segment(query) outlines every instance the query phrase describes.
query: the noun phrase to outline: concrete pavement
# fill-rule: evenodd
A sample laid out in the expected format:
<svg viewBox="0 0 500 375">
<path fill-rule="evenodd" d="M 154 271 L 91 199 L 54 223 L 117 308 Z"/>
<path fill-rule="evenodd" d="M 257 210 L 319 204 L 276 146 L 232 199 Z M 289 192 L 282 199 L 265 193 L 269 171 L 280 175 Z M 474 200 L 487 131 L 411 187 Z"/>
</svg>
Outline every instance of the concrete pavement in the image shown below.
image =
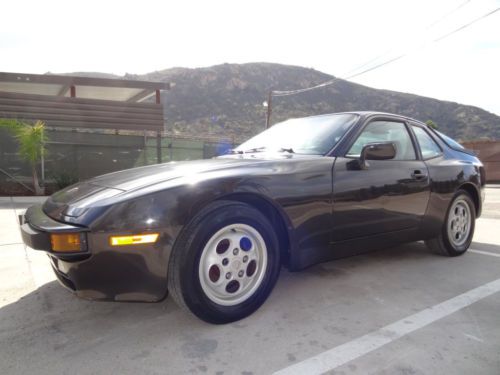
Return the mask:
<svg viewBox="0 0 500 375">
<path fill-rule="evenodd" d="M 428 324 L 367 351 L 359 351 L 358 342 L 364 336 L 399 321 L 411 320 L 418 313 L 499 279 L 500 273 L 500 188 L 489 187 L 483 218 L 477 221 L 472 251 L 460 257 L 448 258 L 434 255 L 420 242 L 322 264 L 298 273 L 283 270 L 277 285 L 270 298 L 255 314 L 239 322 L 223 326 L 213 326 L 197 320 L 180 310 L 170 298 L 155 304 L 96 302 L 79 300 L 57 284 L 44 254 L 24 247 L 21 243 L 15 216 L 37 198 L 0 198 L 0 363 L 2 374 L 90 374 L 113 373 L 136 374 L 266 374 L 285 369 L 349 343 L 362 354 L 328 371 L 337 374 L 404 374 L 455 373 L 500 374 L 500 293 L 494 293 Z"/>
</svg>

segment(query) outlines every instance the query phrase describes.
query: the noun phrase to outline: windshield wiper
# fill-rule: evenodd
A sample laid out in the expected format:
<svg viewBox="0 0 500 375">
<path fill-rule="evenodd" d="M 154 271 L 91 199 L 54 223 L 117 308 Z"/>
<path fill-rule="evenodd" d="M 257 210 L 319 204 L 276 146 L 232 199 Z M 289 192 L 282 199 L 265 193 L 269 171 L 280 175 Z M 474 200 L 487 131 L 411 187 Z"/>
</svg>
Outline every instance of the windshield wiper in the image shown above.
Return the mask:
<svg viewBox="0 0 500 375">
<path fill-rule="evenodd" d="M 289 148 L 285 148 L 281 147 L 279 150 L 279 152 L 282 152 L 295 153 L 293 149 L 291 147 Z"/>
<path fill-rule="evenodd" d="M 243 154 L 243 151 L 234 149 L 231 149 L 227 150 L 226 154 Z"/>
<path fill-rule="evenodd" d="M 251 153 L 264 151 L 264 150 L 268 148 L 265 146 L 261 146 L 263 147 L 258 147 L 249 149 L 242 152 L 243 153 Z"/>
<path fill-rule="evenodd" d="M 260 146 L 262 147 L 257 147 L 249 149 L 243 151 L 243 150 L 232 149 L 228 150 L 229 155 L 230 154 L 241 154 L 252 153 L 261 152 L 269 148 L 266 146 Z M 283 148 L 283 147 L 278 149 L 278 152 L 282 152 L 295 153 L 293 149 L 291 148 Z"/>
</svg>

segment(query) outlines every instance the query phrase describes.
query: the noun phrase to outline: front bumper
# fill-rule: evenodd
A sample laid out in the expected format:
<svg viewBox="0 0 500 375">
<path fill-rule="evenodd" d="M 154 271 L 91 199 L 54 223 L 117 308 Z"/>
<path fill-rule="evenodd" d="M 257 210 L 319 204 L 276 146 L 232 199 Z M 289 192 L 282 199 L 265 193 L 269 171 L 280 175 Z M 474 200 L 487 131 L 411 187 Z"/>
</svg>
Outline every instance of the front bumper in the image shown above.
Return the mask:
<svg viewBox="0 0 500 375">
<path fill-rule="evenodd" d="M 58 280 L 63 286 L 82 298 L 98 300 L 135 301 L 157 301 L 163 299 L 167 293 L 167 257 L 171 247 L 163 241 L 151 245 L 133 246 L 121 248 L 112 248 L 109 244 L 109 237 L 112 233 L 93 232 L 87 228 L 59 222 L 52 219 L 43 212 L 41 204 L 29 208 L 19 219 L 23 241 L 28 247 L 48 253 L 52 268 Z M 71 253 L 59 253 L 51 250 L 50 233 L 81 232 L 82 246 L 82 251 Z"/>
<path fill-rule="evenodd" d="M 24 215 L 19 215 L 19 221 L 23 242 L 28 246 L 36 250 L 41 250 L 67 258 L 76 257 L 81 258 L 86 255 L 89 255 L 88 249 L 86 232 L 88 232 L 88 228 L 65 224 L 54 220 L 44 213 L 41 205 L 30 206 Z M 50 233 L 80 233 L 81 247 L 81 251 L 73 253 L 54 253 L 51 248 Z"/>
</svg>

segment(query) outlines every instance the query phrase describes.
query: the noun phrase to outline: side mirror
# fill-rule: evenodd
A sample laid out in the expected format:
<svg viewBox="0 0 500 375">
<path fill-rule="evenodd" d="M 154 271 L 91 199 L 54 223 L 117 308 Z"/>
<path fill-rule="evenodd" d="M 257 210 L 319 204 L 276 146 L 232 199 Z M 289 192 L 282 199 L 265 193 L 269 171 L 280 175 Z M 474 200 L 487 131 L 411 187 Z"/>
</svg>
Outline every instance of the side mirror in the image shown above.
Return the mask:
<svg viewBox="0 0 500 375">
<path fill-rule="evenodd" d="M 366 162 L 368 160 L 386 160 L 393 159 L 396 155 L 396 150 L 395 146 L 393 142 L 381 142 L 379 143 L 370 143 L 363 146 L 360 156 L 360 165 L 362 169 L 368 166 Z"/>
</svg>

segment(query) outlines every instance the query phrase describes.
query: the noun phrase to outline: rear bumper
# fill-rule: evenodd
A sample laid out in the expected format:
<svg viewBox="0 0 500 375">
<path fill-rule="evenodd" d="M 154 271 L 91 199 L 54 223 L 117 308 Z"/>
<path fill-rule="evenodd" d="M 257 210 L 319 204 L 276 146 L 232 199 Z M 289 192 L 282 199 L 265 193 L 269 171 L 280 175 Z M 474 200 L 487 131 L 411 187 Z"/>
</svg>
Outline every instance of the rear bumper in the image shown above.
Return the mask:
<svg viewBox="0 0 500 375">
<path fill-rule="evenodd" d="M 159 262 L 165 259 L 164 251 L 171 248 L 160 241 L 153 245 L 144 245 L 139 248 L 132 246 L 125 248 L 110 248 L 108 239 L 110 234 L 101 232 L 93 233 L 87 228 L 70 225 L 58 222 L 45 215 L 40 205 L 30 207 L 19 219 L 23 241 L 27 246 L 36 250 L 45 251 L 49 256 L 52 268 L 59 282 L 67 289 L 73 292 L 78 296 L 85 299 L 127 301 L 157 301 L 163 299 L 167 293 L 167 263 Z M 83 240 L 83 251 L 71 253 L 60 253 L 51 251 L 50 233 L 81 232 Z"/>
<path fill-rule="evenodd" d="M 485 186 L 481 186 L 480 191 L 480 197 L 479 208 L 476 216 L 478 217 L 481 216 L 482 210 L 484 204 L 486 191 Z"/>
</svg>

